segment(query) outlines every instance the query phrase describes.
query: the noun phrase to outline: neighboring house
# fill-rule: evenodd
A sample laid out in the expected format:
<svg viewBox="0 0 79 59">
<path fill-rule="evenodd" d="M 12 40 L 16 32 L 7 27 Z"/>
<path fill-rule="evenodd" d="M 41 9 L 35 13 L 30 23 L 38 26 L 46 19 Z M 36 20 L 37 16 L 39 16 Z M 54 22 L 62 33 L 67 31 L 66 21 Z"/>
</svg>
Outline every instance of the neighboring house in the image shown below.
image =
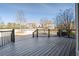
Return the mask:
<svg viewBox="0 0 79 59">
<path fill-rule="evenodd" d="M 55 25 L 51 20 L 47 20 L 39 25 L 42 26 L 40 27 L 47 29 L 55 29 Z"/>
<path fill-rule="evenodd" d="M 36 23 L 28 23 L 27 22 L 26 27 L 30 29 L 37 28 Z"/>
</svg>

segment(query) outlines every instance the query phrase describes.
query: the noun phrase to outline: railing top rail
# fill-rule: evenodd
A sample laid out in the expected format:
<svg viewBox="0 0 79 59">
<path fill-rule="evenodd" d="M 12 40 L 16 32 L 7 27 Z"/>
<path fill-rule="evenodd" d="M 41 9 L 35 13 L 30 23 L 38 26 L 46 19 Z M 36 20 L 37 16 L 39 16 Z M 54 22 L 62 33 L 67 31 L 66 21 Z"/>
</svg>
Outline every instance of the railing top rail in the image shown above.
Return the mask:
<svg viewBox="0 0 79 59">
<path fill-rule="evenodd" d="M 57 31 L 57 29 L 45 29 L 41 28 L 41 29 L 38 28 L 39 31 L 43 30 L 46 31 L 50 30 L 53 31 Z"/>
<path fill-rule="evenodd" d="M 8 30 L 10 31 L 0 31 L 1 32 L 12 32 L 12 30 Z"/>
<path fill-rule="evenodd" d="M 37 29 L 33 32 L 34 34 L 37 30 Z"/>
<path fill-rule="evenodd" d="M 12 30 L 0 30 L 0 32 L 12 32 Z"/>
</svg>

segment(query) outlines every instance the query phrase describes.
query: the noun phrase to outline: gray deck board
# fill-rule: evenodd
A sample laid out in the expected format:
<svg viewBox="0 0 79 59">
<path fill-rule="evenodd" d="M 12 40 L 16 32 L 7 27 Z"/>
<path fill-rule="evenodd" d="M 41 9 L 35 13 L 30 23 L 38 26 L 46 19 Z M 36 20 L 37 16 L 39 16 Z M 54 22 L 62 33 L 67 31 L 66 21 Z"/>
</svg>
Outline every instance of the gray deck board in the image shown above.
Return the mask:
<svg viewBox="0 0 79 59">
<path fill-rule="evenodd" d="M 55 54 L 54 52 L 53 55 L 57 55 L 56 56 L 60 55 L 61 51 L 63 51 L 63 50 L 67 45 L 67 40 L 63 40 L 63 42 L 60 42 L 60 45 L 59 43 L 57 47 L 58 49 Z M 64 44 L 63 45 L 63 43 L 64 43 Z M 51 55 L 52 55 L 53 54 L 51 54 Z"/>
<path fill-rule="evenodd" d="M 72 54 L 70 53 L 75 47 L 75 39 L 70 38 L 58 37 L 49 37 L 51 38 L 45 37 L 37 37 L 39 38 L 35 37 L 34 38 L 30 37 L 22 36 L 24 37 L 21 36 L 22 37 L 17 36 L 19 37 L 16 37 L 16 42 L 15 43 L 11 43 L 6 45 L 2 47 L 0 47 L 0 56 L 56 56 L 63 55 L 61 56 L 65 55 L 67 55 L 65 56 Z M 75 53 L 74 54 L 75 56 Z"/>
</svg>

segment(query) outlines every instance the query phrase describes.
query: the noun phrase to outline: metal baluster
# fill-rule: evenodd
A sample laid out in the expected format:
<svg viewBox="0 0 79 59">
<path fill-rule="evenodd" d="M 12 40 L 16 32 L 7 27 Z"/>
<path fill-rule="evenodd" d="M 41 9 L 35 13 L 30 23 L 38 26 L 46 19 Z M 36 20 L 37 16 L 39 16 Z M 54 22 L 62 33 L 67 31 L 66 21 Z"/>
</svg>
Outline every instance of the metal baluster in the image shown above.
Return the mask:
<svg viewBox="0 0 79 59">
<path fill-rule="evenodd" d="M 2 45 L 0 46 L 3 46 L 3 42 L 2 31 L 1 34 L 1 41 Z"/>
<path fill-rule="evenodd" d="M 48 29 L 48 37 L 50 37 L 50 29 Z"/>
</svg>

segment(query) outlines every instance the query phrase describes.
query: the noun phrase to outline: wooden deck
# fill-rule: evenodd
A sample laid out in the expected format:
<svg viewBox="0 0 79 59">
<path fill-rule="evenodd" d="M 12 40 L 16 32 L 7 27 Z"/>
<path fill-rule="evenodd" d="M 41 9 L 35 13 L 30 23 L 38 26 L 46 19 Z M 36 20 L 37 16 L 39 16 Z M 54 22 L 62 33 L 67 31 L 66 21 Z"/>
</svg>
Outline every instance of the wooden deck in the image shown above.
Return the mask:
<svg viewBox="0 0 79 59">
<path fill-rule="evenodd" d="M 16 42 L 14 43 L 7 44 L 6 46 L 2 47 L 0 47 L 0 56 L 64 56 L 75 55 L 75 39 L 68 38 L 58 37 L 48 37 L 50 38 L 46 37 L 40 37 L 36 38 L 38 37 L 31 38 L 33 37 L 19 36 L 21 37 L 17 36 L 16 38 Z"/>
</svg>

